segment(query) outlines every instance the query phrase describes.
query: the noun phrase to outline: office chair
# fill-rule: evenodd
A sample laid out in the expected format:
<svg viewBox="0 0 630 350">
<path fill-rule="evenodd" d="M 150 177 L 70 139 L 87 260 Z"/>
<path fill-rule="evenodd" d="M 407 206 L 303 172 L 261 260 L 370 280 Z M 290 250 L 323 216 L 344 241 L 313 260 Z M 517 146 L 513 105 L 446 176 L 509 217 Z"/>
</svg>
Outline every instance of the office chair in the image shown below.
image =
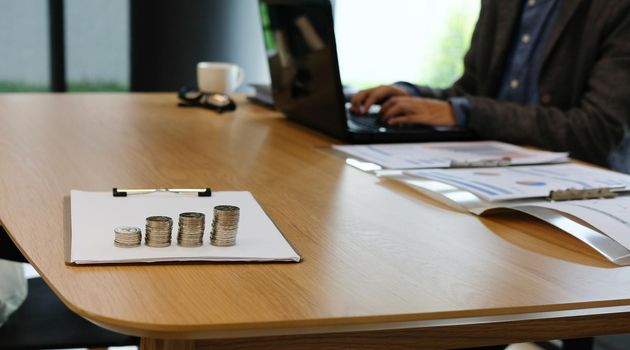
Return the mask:
<svg viewBox="0 0 630 350">
<path fill-rule="evenodd" d="M 35 349 L 92 348 L 114 346 L 122 346 L 139 345 L 139 338 L 116 333 L 104 329 L 93 324 L 79 316 L 66 307 L 63 303 L 39 277 L 28 280 L 28 294 L 26 299 L 17 311 L 11 315 L 5 324 L 0 327 L 0 350 L 28 350 Z M 0 225 L 0 257 L 14 261 L 25 262 L 26 260 L 8 237 Z"/>
<path fill-rule="evenodd" d="M 0 329 L 0 350 L 14 350 L 80 348 L 93 348 L 113 346 L 122 346 L 139 345 L 139 338 L 116 333 L 106 330 L 95 325 L 77 315 L 65 306 L 40 278 L 33 278 L 28 281 L 28 296 L 22 305 L 7 321 Z"/>
<path fill-rule="evenodd" d="M 590 337 L 586 338 L 568 339 L 562 340 L 562 345 L 558 346 L 558 345 L 552 342 L 536 342 L 536 345 L 546 350 L 592 350 L 594 343 L 594 338 Z"/>
<path fill-rule="evenodd" d="M 550 341 L 534 342 L 535 345 L 544 350 L 593 350 L 593 345 L 594 343 L 593 338 L 580 338 L 578 339 L 568 339 L 560 341 L 556 340 L 554 341 Z M 473 348 L 459 349 L 462 350 L 502 350 L 506 349 L 509 345 L 499 345 L 495 346 L 490 346 Z"/>
</svg>

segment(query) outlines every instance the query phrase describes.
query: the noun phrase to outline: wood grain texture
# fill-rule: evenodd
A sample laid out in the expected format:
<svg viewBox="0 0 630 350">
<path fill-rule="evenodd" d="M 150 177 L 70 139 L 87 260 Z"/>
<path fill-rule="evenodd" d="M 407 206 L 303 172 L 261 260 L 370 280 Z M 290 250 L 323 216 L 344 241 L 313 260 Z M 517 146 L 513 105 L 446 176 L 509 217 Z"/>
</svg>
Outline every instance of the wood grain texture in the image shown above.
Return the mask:
<svg viewBox="0 0 630 350">
<path fill-rule="evenodd" d="M 192 347 L 199 350 L 246 350 L 251 349 L 266 350 L 383 350 L 453 349 L 458 348 L 508 344 L 516 342 L 529 342 L 552 339 L 559 331 L 568 339 L 591 336 L 600 332 L 629 332 L 630 326 L 627 321 L 630 314 L 625 314 L 603 320 L 582 317 L 560 320 L 530 320 L 519 322 L 503 322 L 479 323 L 449 327 L 433 327 L 362 332 L 314 334 L 305 335 L 232 339 L 198 340 L 194 341 Z"/>
<path fill-rule="evenodd" d="M 177 340 L 167 339 L 169 340 L 161 339 L 153 339 L 141 338 L 140 350 L 191 350 L 199 348 L 194 340 Z"/>
<path fill-rule="evenodd" d="M 143 339 L 141 349 L 162 350 L 177 348 L 190 348 L 200 350 L 241 350 L 253 348 L 263 350 L 370 350 L 393 349 L 397 350 L 432 349 L 448 349 L 506 344 L 517 342 L 532 342 L 553 339 L 560 333 L 563 339 L 582 338 L 604 333 L 620 333 L 630 331 L 630 325 L 627 321 L 630 311 L 628 307 L 607 308 L 606 316 L 602 316 L 603 310 L 595 309 L 531 314 L 463 319 L 451 319 L 440 322 L 427 321 L 421 322 L 410 322 L 387 329 L 352 331 L 336 328 L 332 328 L 317 334 L 272 335 L 251 337 L 231 337 L 212 339 L 185 340 L 177 339 Z"/>
<path fill-rule="evenodd" d="M 205 110 L 177 108 L 174 94 L 0 94 L 0 220 L 43 278 L 72 310 L 101 325 L 130 334 L 156 338 L 209 338 L 218 333 L 233 331 L 257 333 L 282 329 L 289 336 L 293 329 L 310 329 L 313 334 L 323 327 L 387 328 L 386 324 L 626 305 L 630 305 L 630 268 L 616 268 L 571 237 L 552 227 L 518 215 L 482 219 L 450 210 L 404 186 L 382 180 L 345 165 L 343 161 L 316 148 L 333 144 L 334 140 L 285 120 L 277 114 L 239 100 L 238 112 L 219 115 Z M 64 263 L 64 199 L 71 189 L 110 191 L 113 186 L 132 188 L 171 187 L 196 187 L 209 185 L 215 190 L 250 190 L 277 225 L 303 255 L 304 262 L 297 264 L 175 264 L 99 266 L 69 266 Z M 605 320 L 606 312 L 590 316 L 590 321 Z"/>
</svg>

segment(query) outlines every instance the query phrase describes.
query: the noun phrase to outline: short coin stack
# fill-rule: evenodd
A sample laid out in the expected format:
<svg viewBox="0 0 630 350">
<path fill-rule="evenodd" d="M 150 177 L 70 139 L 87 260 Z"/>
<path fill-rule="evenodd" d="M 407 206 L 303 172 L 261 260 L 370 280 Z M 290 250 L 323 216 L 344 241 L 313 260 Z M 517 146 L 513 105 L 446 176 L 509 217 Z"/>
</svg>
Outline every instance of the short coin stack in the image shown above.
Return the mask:
<svg viewBox="0 0 630 350">
<path fill-rule="evenodd" d="M 202 245 L 203 235 L 205 227 L 205 216 L 203 213 L 191 212 L 187 212 L 179 214 L 179 227 L 177 241 L 179 246 L 186 247 L 198 247 Z"/>
<path fill-rule="evenodd" d="M 162 216 L 151 216 L 146 218 L 146 229 L 145 244 L 150 247 L 166 247 L 170 246 L 171 242 L 171 236 L 173 221 L 170 217 Z"/>
<path fill-rule="evenodd" d="M 228 205 L 214 206 L 214 219 L 212 223 L 212 231 L 210 237 L 210 245 L 219 246 L 224 247 L 236 245 L 236 237 L 238 229 L 238 224 L 240 215 L 240 211 L 239 207 Z"/>
<path fill-rule="evenodd" d="M 114 243 L 116 247 L 127 248 L 135 247 L 140 246 L 141 242 L 141 229 L 136 227 L 123 226 L 121 227 L 117 227 L 114 229 L 115 237 Z"/>
</svg>

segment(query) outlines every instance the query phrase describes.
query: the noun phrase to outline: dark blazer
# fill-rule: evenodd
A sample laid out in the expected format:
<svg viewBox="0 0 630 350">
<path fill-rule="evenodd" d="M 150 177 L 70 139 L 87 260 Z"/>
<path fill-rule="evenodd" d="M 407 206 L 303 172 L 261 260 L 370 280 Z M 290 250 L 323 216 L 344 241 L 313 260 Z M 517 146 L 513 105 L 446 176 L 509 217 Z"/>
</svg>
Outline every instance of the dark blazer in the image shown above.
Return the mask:
<svg viewBox="0 0 630 350">
<path fill-rule="evenodd" d="M 540 101 L 538 105 L 528 106 L 496 100 L 506 62 L 519 21 L 523 0 L 483 0 L 479 19 L 474 32 L 469 52 L 465 55 L 465 73 L 450 89 L 438 90 L 420 87 L 421 95 L 443 99 L 455 96 L 468 96 L 471 105 L 469 126 L 480 138 L 500 140 L 520 144 L 526 144 L 557 151 L 569 151 L 572 157 L 603 165 L 608 165 L 608 155 L 621 144 L 630 116 L 630 0 L 560 0 L 558 16 L 548 40 L 539 80 Z"/>
</svg>

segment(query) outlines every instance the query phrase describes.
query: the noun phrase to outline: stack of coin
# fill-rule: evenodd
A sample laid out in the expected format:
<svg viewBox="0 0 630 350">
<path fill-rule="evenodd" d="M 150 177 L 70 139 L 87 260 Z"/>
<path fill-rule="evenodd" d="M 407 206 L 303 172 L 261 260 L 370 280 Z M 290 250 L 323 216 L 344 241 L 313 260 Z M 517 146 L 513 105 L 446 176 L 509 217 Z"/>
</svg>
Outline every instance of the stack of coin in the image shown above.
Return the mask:
<svg viewBox="0 0 630 350">
<path fill-rule="evenodd" d="M 122 227 L 117 227 L 114 229 L 115 237 L 114 243 L 116 247 L 127 248 L 135 247 L 140 246 L 141 242 L 141 228 L 124 226 Z"/>
<path fill-rule="evenodd" d="M 238 229 L 238 223 L 240 215 L 240 210 L 237 206 L 224 205 L 214 206 L 214 218 L 212 224 L 212 231 L 210 237 L 210 245 L 225 247 L 228 246 L 232 246 L 236 244 L 236 236 Z"/>
<path fill-rule="evenodd" d="M 173 222 L 170 217 L 162 216 L 151 216 L 146 218 L 146 229 L 145 244 L 150 247 L 166 247 L 170 246 L 171 242 L 171 238 L 172 226 Z"/>
<path fill-rule="evenodd" d="M 179 227 L 177 241 L 179 246 L 186 247 L 197 247 L 201 246 L 205 227 L 205 216 L 203 213 L 191 212 L 186 212 L 179 215 Z"/>
</svg>

